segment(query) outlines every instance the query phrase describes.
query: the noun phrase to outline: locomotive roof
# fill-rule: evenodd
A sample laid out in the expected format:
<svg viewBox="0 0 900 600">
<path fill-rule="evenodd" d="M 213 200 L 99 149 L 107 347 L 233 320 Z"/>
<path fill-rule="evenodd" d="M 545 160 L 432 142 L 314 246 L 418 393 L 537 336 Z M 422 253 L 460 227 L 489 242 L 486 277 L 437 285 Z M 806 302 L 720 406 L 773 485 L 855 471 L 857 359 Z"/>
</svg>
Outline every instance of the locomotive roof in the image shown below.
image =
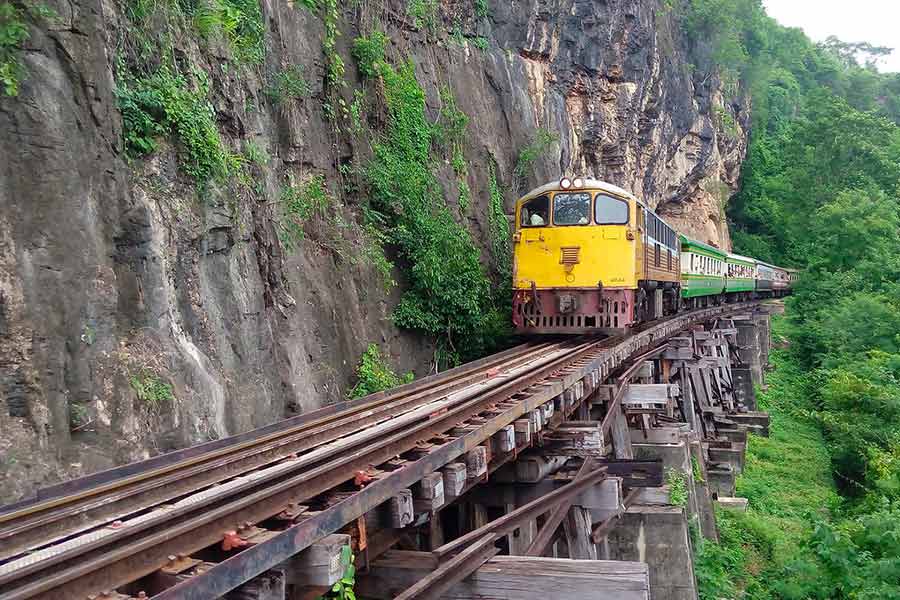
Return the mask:
<svg viewBox="0 0 900 600">
<path fill-rule="evenodd" d="M 517 204 L 521 203 L 539 195 L 554 191 L 571 192 L 581 190 L 597 190 L 606 192 L 626 198 L 631 199 L 640 204 L 647 210 L 651 211 L 656 217 L 666 225 L 674 230 L 676 229 L 659 215 L 655 210 L 651 208 L 643 201 L 630 192 L 620 187 L 610 183 L 590 177 L 582 177 L 585 184 L 578 188 L 571 187 L 567 189 L 563 189 L 560 185 L 560 180 L 556 180 L 535 188 L 531 190 L 519 198 Z"/>
<path fill-rule="evenodd" d="M 521 197 L 520 201 L 549 192 L 556 191 L 571 191 L 587 189 L 604 191 L 629 198 L 639 201 L 633 194 L 616 185 L 589 177 L 583 177 L 584 185 L 579 188 L 562 189 L 560 185 L 560 180 L 555 180 L 533 189 Z"/>
</svg>

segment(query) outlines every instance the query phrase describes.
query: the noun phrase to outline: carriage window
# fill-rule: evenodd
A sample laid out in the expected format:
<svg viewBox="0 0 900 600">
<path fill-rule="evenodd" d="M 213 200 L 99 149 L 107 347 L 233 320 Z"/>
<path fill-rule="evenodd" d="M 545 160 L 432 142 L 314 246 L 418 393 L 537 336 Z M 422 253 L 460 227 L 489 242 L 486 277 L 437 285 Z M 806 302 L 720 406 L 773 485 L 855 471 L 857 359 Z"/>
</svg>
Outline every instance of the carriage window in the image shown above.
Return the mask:
<svg viewBox="0 0 900 600">
<path fill-rule="evenodd" d="M 553 221 L 554 225 L 584 225 L 590 223 L 590 194 L 586 193 L 558 193 L 554 195 L 553 204 Z"/>
<path fill-rule="evenodd" d="M 536 227 L 549 225 L 549 216 L 550 202 L 548 196 L 542 195 L 527 202 L 522 205 L 520 211 L 520 227 Z"/>
<path fill-rule="evenodd" d="M 628 215 L 629 211 L 627 203 L 623 201 L 604 194 L 597 194 L 595 205 L 595 219 L 596 223 L 601 225 L 618 224 L 626 224 L 628 221 Z"/>
</svg>

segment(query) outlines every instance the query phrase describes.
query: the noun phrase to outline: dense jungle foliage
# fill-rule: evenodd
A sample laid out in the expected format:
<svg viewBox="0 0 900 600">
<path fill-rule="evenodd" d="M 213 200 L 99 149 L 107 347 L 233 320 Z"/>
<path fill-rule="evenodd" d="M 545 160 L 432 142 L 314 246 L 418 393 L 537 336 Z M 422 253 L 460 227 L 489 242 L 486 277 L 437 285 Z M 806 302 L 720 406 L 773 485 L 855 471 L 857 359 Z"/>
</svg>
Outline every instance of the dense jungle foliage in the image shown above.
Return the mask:
<svg viewBox="0 0 900 600">
<path fill-rule="evenodd" d="M 750 499 L 752 510 L 743 516 L 723 515 L 721 544 L 704 544 L 699 550 L 698 573 L 704 598 L 867 599 L 900 598 L 900 217 L 900 74 L 879 74 L 874 61 L 888 50 L 863 43 L 844 43 L 833 38 L 816 45 L 799 30 L 782 27 L 766 15 L 759 0 L 689 0 L 675 14 L 694 41 L 696 54 L 719 66 L 721 76 L 739 79 L 753 95 L 753 125 L 740 191 L 728 209 L 737 252 L 804 269 L 801 282 L 788 303 L 788 320 L 778 326 L 788 346 L 776 354 L 777 370 L 762 400 L 773 416 L 773 439 L 751 441 L 749 466 L 737 490 Z"/>
</svg>

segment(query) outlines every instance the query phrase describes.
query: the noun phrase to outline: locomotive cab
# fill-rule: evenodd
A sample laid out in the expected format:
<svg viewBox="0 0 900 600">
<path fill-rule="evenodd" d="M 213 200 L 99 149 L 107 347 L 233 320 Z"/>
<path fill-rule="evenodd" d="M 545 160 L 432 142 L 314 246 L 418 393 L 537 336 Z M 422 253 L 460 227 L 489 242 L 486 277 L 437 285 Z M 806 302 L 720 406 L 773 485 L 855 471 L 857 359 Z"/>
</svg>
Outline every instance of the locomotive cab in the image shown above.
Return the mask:
<svg viewBox="0 0 900 600">
<path fill-rule="evenodd" d="M 531 190 L 517 202 L 515 217 L 513 287 L 513 321 L 518 331 L 528 333 L 557 333 L 620 332 L 639 322 L 661 316 L 667 306 L 677 307 L 678 256 L 675 232 L 634 196 L 620 188 L 594 179 L 565 179 Z"/>
</svg>

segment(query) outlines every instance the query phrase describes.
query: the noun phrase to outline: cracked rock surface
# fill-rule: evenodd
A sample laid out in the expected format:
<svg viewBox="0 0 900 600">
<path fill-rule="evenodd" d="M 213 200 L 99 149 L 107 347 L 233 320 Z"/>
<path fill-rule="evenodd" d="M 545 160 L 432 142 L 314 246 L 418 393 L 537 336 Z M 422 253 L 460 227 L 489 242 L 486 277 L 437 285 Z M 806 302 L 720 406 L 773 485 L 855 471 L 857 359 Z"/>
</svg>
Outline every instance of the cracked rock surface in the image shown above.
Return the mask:
<svg viewBox="0 0 900 600">
<path fill-rule="evenodd" d="M 339 211 L 347 227 L 336 233 L 315 222 L 297 249 L 284 248 L 277 233 L 278 197 L 286 176 L 323 175 L 336 194 L 341 166 L 366 162 L 370 136 L 341 133 L 324 117 L 322 20 L 290 2 L 261 0 L 268 41 L 265 64 L 257 68 L 222 67 L 228 52 L 183 39 L 176 50 L 208 73 L 220 131 L 229 147 L 239 151 L 250 139 L 269 159 L 254 171 L 256 190 L 251 197 L 225 185 L 198 199 L 195 185 L 178 172 L 175 147 L 164 139 L 153 156 L 137 161 L 125 160 L 115 89 L 116 45 L 123 28 L 122 5 L 114 0 L 50 0 L 58 16 L 51 25 L 33 23 L 21 57 L 28 74 L 17 98 L 0 97 L 0 458 L 0 503 L 25 497 L 43 485 L 255 427 L 343 398 L 352 383 L 354 365 L 369 342 L 381 344 L 398 370 L 427 374 L 433 358 L 430 341 L 397 329 L 389 319 L 400 290 L 385 291 L 373 266 L 357 258 L 360 197 L 345 193 Z M 746 147 L 749 107 L 744 95 L 726 98 L 719 80 L 689 68 L 693 61 L 687 40 L 657 0 L 491 0 L 489 18 L 476 20 L 469 1 L 442 0 L 436 31 L 419 30 L 405 16 L 405 2 L 388 0 L 379 14 L 373 6 L 343 10 L 338 48 L 347 64 L 345 98 L 352 101 L 354 89 L 375 97 L 377 86 L 358 77 L 347 49 L 363 23 L 379 20 L 389 37 L 388 60 L 413 59 L 432 114 L 440 110 L 440 88 L 449 87 L 469 120 L 465 149 L 473 202 L 462 219 L 485 248 L 489 247 L 488 161 L 495 161 L 509 211 L 518 192 L 565 174 L 593 174 L 641 195 L 683 233 L 727 248 L 730 244 L 723 206 L 736 188 Z M 310 97 L 275 107 L 264 95 L 265 74 L 286 65 L 300 65 L 311 85 Z M 558 138 L 519 179 L 514 173 L 518 154 L 543 128 Z M 134 381 L 145 373 L 157 374 L 173 386 L 173 400 L 141 402 Z M 455 176 L 448 164 L 438 174 L 448 199 L 457 197 Z M 723 110 L 735 121 L 730 133 L 721 126 Z M 488 42 L 486 51 L 473 42 L 480 36 Z M 379 128 L 377 110 L 369 122 Z M 449 35 L 458 26 L 464 37 Z"/>
</svg>

